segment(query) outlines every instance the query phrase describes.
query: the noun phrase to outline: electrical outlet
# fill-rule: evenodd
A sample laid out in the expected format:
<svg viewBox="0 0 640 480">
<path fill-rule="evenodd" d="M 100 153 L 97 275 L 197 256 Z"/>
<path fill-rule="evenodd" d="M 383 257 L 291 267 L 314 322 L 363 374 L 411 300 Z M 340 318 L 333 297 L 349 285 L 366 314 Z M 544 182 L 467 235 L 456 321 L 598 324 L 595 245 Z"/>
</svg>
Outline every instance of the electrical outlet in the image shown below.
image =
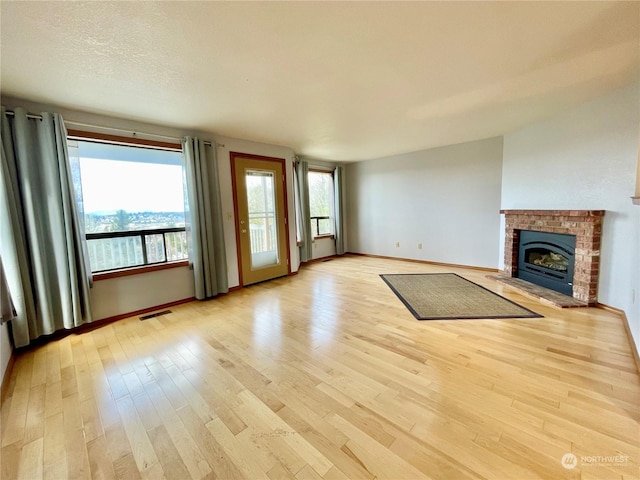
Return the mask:
<svg viewBox="0 0 640 480">
<path fill-rule="evenodd" d="M 400 242 L 396 242 L 395 245 L 396 248 L 399 248 L 400 246 Z"/>
<path fill-rule="evenodd" d="M 417 246 L 417 247 L 420 251 L 423 247 L 423 244 L 422 243 L 418 243 Z"/>
<path fill-rule="evenodd" d="M 632 289 L 632 304 L 635 304 L 636 296 L 636 290 L 634 289 Z"/>
</svg>

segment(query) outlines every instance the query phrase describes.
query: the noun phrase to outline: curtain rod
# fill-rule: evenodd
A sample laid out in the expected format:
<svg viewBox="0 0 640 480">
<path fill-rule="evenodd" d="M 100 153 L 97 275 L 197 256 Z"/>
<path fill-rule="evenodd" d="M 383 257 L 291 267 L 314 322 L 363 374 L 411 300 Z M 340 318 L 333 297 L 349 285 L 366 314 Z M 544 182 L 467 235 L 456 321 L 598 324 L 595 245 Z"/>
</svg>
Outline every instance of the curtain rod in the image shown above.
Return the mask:
<svg viewBox="0 0 640 480">
<path fill-rule="evenodd" d="M 83 127 L 96 128 L 130 134 L 134 137 L 139 134 L 152 137 L 168 139 L 175 141 L 181 141 L 182 137 L 169 136 L 130 130 L 121 129 L 121 128 L 108 127 L 92 124 L 70 121 L 66 121 L 63 123 Z M 28 113 L 26 118 L 34 119 L 38 119 L 42 120 L 42 115 Z M 5 110 L 5 114 L 11 116 L 15 116 L 15 112 L 11 110 Z M 215 143 L 216 147 L 224 148 L 225 144 Z M 212 146 L 212 142 L 208 141 L 204 141 L 204 144 L 208 146 Z"/>
<path fill-rule="evenodd" d="M 37 119 L 42 120 L 42 115 L 33 114 L 29 114 L 29 112 L 26 116 L 31 119 Z M 15 115 L 14 111 L 10 110 L 5 110 L 5 114 L 11 116 L 15 116 Z"/>
</svg>

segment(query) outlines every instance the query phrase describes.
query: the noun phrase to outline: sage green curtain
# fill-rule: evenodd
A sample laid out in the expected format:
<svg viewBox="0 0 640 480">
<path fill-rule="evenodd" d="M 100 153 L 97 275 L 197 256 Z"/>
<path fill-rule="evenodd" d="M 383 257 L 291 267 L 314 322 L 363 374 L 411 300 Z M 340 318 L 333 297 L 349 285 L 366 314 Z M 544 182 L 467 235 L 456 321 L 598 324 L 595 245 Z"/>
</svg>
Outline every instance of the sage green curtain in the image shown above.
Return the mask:
<svg viewBox="0 0 640 480">
<path fill-rule="evenodd" d="M 334 203 L 335 225 L 335 246 L 337 255 L 342 255 L 345 253 L 344 238 L 344 230 L 343 197 L 342 193 L 344 180 L 344 167 L 339 166 L 334 169 Z"/>
<path fill-rule="evenodd" d="M 183 168 L 185 183 L 186 205 L 185 204 L 187 240 L 189 251 L 189 258 L 194 273 L 196 298 L 202 300 L 228 291 L 228 281 L 219 180 L 218 167 L 215 146 L 205 144 L 201 139 L 186 136 L 183 140 Z"/>
<path fill-rule="evenodd" d="M 301 245 L 303 240 L 302 225 L 302 215 L 300 201 L 300 193 L 298 177 L 297 170 L 296 166 L 297 166 L 298 157 L 296 156 L 294 160 L 293 169 L 294 206 L 295 214 L 296 240 L 296 244 L 299 246 Z"/>
<path fill-rule="evenodd" d="M 7 322 L 14 319 L 16 315 L 8 285 L 1 257 L 0 258 L 0 324 Z"/>
<path fill-rule="evenodd" d="M 90 296 L 90 270 L 87 265 L 83 223 L 78 213 L 76 195 L 67 149 L 66 130 L 61 116 L 57 114 L 43 113 L 41 118 L 30 118 L 24 109 L 17 108 L 13 116 L 9 115 L 3 107 L 1 119 L 0 218 L 0 253 L 8 288 L 16 315 L 11 321 L 14 344 L 18 347 L 24 346 L 37 337 L 63 329 L 69 329 L 91 321 Z"/>
<path fill-rule="evenodd" d="M 295 207 L 299 209 L 299 215 L 296 215 L 296 219 L 300 221 L 300 233 L 299 246 L 300 262 L 306 262 L 312 259 L 312 244 L 313 240 L 311 228 L 310 213 L 308 175 L 309 169 L 307 161 L 299 158 L 295 166 L 296 170 L 296 176 L 298 191 L 298 195 L 299 205 Z"/>
</svg>

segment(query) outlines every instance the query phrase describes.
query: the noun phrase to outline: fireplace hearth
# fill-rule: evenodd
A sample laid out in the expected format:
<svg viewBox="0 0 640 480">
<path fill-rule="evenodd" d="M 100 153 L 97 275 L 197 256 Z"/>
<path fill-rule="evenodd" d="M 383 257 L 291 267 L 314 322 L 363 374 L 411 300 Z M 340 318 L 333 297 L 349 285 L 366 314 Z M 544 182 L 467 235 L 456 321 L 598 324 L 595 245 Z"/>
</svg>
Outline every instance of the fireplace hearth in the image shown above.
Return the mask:
<svg viewBox="0 0 640 480">
<path fill-rule="evenodd" d="M 562 279 L 566 284 L 563 292 L 586 304 L 593 305 L 597 304 L 597 291 L 600 261 L 600 248 L 604 210 L 500 210 L 505 216 L 505 232 L 504 273 L 511 277 L 517 277 L 527 281 L 533 281 L 522 277 L 521 271 L 528 271 L 520 263 L 521 236 L 524 232 L 542 232 L 575 237 L 572 280 Z M 555 275 L 564 276 L 563 266 L 566 259 L 567 265 L 566 277 L 569 277 L 571 256 L 563 249 L 550 249 L 549 245 L 543 244 L 531 249 L 525 260 L 529 270 L 537 268 L 543 272 L 544 277 L 551 278 Z M 526 233 L 524 243 L 529 241 Z"/>
</svg>

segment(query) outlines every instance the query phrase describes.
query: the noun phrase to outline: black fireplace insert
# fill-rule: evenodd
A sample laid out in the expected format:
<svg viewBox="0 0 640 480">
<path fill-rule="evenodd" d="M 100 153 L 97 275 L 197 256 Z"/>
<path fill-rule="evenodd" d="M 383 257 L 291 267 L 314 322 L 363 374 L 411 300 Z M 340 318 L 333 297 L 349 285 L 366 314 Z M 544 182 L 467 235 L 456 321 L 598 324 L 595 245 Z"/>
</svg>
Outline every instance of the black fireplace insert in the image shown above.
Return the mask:
<svg viewBox="0 0 640 480">
<path fill-rule="evenodd" d="M 576 236 L 572 235 L 525 230 L 520 230 L 517 277 L 522 279 L 570 296 L 573 296 L 572 285 L 574 273 Z"/>
</svg>

